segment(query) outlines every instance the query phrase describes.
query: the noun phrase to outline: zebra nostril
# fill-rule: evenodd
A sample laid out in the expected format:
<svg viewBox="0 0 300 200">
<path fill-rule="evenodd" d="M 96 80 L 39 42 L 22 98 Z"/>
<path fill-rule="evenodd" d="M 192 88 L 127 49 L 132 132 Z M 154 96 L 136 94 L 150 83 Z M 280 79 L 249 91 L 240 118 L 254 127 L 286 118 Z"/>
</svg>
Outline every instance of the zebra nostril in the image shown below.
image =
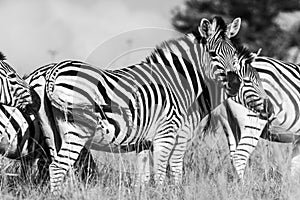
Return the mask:
<svg viewBox="0 0 300 200">
<path fill-rule="evenodd" d="M 232 81 L 228 83 L 228 86 L 233 89 L 236 90 L 238 90 L 240 85 L 240 82 L 235 79 L 235 80 Z"/>
<path fill-rule="evenodd" d="M 227 75 L 228 88 L 226 89 L 228 90 L 230 95 L 233 96 L 235 96 L 237 94 L 240 87 L 241 81 L 239 77 L 236 73 L 232 72 L 228 72 Z"/>
<path fill-rule="evenodd" d="M 274 109 L 273 105 L 269 99 L 265 99 L 265 103 L 267 114 L 268 112 L 268 117 L 269 117 L 273 114 L 274 110 Z"/>
<path fill-rule="evenodd" d="M 264 104 L 263 102 L 264 108 L 260 114 L 260 118 L 265 119 L 267 119 L 271 117 L 274 111 L 274 109 L 273 105 L 269 99 L 264 99 Z"/>
</svg>

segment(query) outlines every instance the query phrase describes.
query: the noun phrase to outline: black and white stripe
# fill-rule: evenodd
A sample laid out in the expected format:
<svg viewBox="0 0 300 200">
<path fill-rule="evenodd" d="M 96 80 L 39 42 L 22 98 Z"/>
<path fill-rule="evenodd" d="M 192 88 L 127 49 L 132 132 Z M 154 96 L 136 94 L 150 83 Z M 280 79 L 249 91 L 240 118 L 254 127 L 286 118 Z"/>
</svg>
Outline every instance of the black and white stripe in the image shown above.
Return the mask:
<svg viewBox="0 0 300 200">
<path fill-rule="evenodd" d="M 60 148 L 59 143 L 60 139 L 60 135 L 53 135 L 57 133 L 56 126 L 51 127 L 54 134 L 46 138 L 41 129 L 38 118 L 31 114 L 26 113 L 15 107 L 6 106 L 0 104 L 0 153 L 4 156 L 11 159 L 21 160 L 22 169 L 28 168 L 22 165 L 27 164 L 31 165 L 38 163 L 40 172 L 41 177 L 46 177 L 44 173 L 48 170 L 46 166 L 50 164 L 53 157 L 53 152 Z M 45 79 L 46 71 L 56 64 L 50 64 L 37 69 L 28 76 L 24 77 L 30 86 L 36 90 L 45 86 Z M 75 165 L 77 169 L 83 169 L 82 174 L 82 178 L 84 178 L 85 173 L 95 170 L 95 165 L 89 152 L 84 148 L 78 160 Z M 57 142 L 52 146 L 48 146 L 49 140 Z M 87 157 L 89 157 L 90 163 L 87 163 Z M 51 116 L 51 113 L 47 114 Z"/>
<path fill-rule="evenodd" d="M 300 100 L 299 89 L 300 79 L 300 66 L 295 64 L 285 62 L 267 57 L 259 56 L 250 64 L 257 70 L 262 82 L 262 84 L 273 106 L 274 115 L 265 122 L 266 126 L 262 123 L 258 128 L 257 134 L 254 140 L 258 140 L 260 135 L 263 139 L 284 143 L 293 143 L 293 148 L 291 170 L 293 176 L 299 173 L 300 163 L 299 147 L 300 121 L 299 106 Z M 227 126 L 228 135 L 232 135 L 230 140 L 234 150 L 236 148 L 243 148 L 240 144 L 242 139 L 240 138 L 249 137 L 249 133 L 242 131 L 242 130 L 246 125 L 242 121 L 246 118 L 245 113 L 236 118 L 229 119 L 231 124 L 238 124 L 238 128 L 230 126 Z M 242 160 L 246 163 L 252 151 L 247 150 L 245 155 L 237 155 L 237 160 Z M 236 112 L 236 107 L 230 107 L 231 112 Z M 248 126 L 253 126 L 257 123 L 255 120 Z M 255 148 L 257 142 L 251 145 Z M 236 135 L 232 133 L 236 131 Z M 241 173 L 243 174 L 244 167 Z M 225 124 L 224 120 L 222 123 Z"/>
<path fill-rule="evenodd" d="M 210 89 L 208 93 L 204 95 L 204 92 L 198 99 L 189 110 L 188 115 L 189 119 L 178 134 L 177 143 L 173 148 L 169 163 L 171 172 L 174 176 L 175 181 L 179 180 L 182 175 L 182 165 L 184 155 L 189 145 L 188 145 L 196 135 L 201 138 L 210 130 L 208 126 L 210 123 L 209 117 L 221 118 L 224 127 L 225 126 L 235 125 L 233 123 L 229 125 L 228 119 L 234 117 L 239 119 L 246 114 L 248 118 L 240 124 L 243 128 L 238 130 L 233 131 L 230 135 L 227 134 L 230 145 L 231 156 L 238 173 L 241 177 L 244 170 L 245 164 L 245 159 L 238 159 L 242 157 L 250 155 L 245 152 L 252 152 L 257 142 L 256 137 L 259 137 L 260 133 L 267 122 L 265 119 L 269 117 L 272 113 L 273 109 L 272 105 L 266 93 L 263 88 L 260 78 L 256 70 L 249 64 L 255 59 L 257 55 L 249 52 L 247 49 L 241 46 L 237 46 L 238 52 L 238 57 L 237 61 L 239 64 L 238 73 L 241 79 L 240 82 L 240 89 L 237 96 L 226 100 L 226 98 L 226 94 L 220 92 L 215 84 L 209 81 L 206 82 Z M 146 160 L 150 161 L 152 156 L 151 151 L 145 154 L 145 151 L 140 153 L 140 157 L 141 169 L 147 169 L 142 171 L 148 180 L 150 177 L 150 168 L 143 167 L 150 164 L 143 162 Z M 241 138 L 237 149 L 235 141 L 232 141 L 234 131 L 241 131 L 246 136 Z M 212 116 L 209 115 L 203 119 L 203 116 L 210 112 L 211 112 Z M 206 95 L 210 95 L 210 101 L 206 98 L 202 97 Z M 211 111 L 201 107 L 204 105 L 212 110 Z M 233 113 L 228 114 L 231 110 Z M 225 99 L 226 101 L 222 104 L 221 104 Z M 226 110 L 229 106 L 229 111 Z M 234 108 L 230 109 L 232 105 Z"/>
<path fill-rule="evenodd" d="M 0 52 L 0 103 L 4 105 L 21 108 L 21 109 L 25 109 L 26 105 L 30 105 L 34 102 L 32 95 L 31 95 L 29 86 L 16 72 L 7 62 L 4 55 Z"/>
<path fill-rule="evenodd" d="M 189 129 L 191 114 L 195 111 L 189 111 L 194 103 L 207 88 L 205 80 L 210 79 L 216 79 L 226 88 L 226 92 L 230 94 L 236 94 L 239 87 L 233 89 L 228 81 L 235 81 L 239 76 L 233 75 L 235 71 L 236 51 L 229 38 L 235 36 L 240 26 L 240 19 L 234 20 L 232 25 L 227 26 L 221 18 L 215 18 L 212 23 L 203 18 L 198 31 L 176 40 L 168 41 L 159 47 L 142 63 L 117 70 L 100 70 L 83 62 L 75 61 L 66 61 L 59 63 L 46 73 L 46 94 L 53 107 L 52 111 L 62 137 L 62 145 L 50 166 L 51 188 L 53 192 L 59 191 L 60 184 L 69 168 L 77 158 L 80 151 L 84 146 L 99 150 L 118 152 L 126 146 L 138 146 L 148 141 L 152 141 L 153 155 L 153 166 L 156 181 L 160 182 L 164 180 L 167 165 L 174 146 L 178 141 L 180 131 L 188 132 L 184 129 Z M 41 116 L 41 122 L 49 120 Z M 233 79 L 227 79 L 230 72 Z M 197 109 L 203 105 L 196 105 Z M 209 98 L 208 94 L 203 98 Z"/>
</svg>

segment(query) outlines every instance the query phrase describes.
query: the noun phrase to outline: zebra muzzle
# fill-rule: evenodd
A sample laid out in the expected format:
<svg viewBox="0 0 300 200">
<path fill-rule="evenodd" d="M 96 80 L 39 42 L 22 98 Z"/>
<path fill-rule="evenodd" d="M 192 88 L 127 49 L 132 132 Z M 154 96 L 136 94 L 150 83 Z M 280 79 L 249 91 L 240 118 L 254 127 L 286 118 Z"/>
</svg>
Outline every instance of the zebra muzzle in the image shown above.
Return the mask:
<svg viewBox="0 0 300 200">
<path fill-rule="evenodd" d="M 269 99 L 264 99 L 263 108 L 264 109 L 260 112 L 260 116 L 258 116 L 262 119 L 269 119 L 272 115 L 274 113 L 274 109 L 273 105 Z"/>
<path fill-rule="evenodd" d="M 236 96 L 239 90 L 241 84 L 241 80 L 238 75 L 234 72 L 231 72 L 231 71 L 227 73 L 227 82 L 226 93 L 230 96 Z"/>
</svg>

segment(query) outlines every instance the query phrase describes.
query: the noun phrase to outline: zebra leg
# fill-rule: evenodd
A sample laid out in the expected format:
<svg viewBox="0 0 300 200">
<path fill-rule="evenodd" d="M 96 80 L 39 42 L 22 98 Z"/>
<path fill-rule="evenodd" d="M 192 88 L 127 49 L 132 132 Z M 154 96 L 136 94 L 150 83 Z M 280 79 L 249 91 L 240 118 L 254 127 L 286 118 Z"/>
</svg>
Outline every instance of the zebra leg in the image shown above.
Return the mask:
<svg viewBox="0 0 300 200">
<path fill-rule="evenodd" d="M 242 179 L 244 174 L 245 168 L 250 156 L 254 150 L 258 143 L 258 141 L 263 130 L 267 122 L 267 120 L 263 120 L 258 118 L 253 118 L 253 115 L 249 114 L 247 116 L 249 117 L 245 124 L 240 124 L 242 125 L 241 130 L 241 138 L 233 155 L 233 159 L 234 161 L 235 167 L 240 178 Z"/>
<path fill-rule="evenodd" d="M 20 169 L 21 177 L 22 179 L 27 181 L 30 180 L 29 177 L 32 171 L 31 169 L 33 168 L 35 160 L 31 158 L 25 157 L 24 157 L 20 159 L 21 164 Z"/>
<path fill-rule="evenodd" d="M 153 167 L 154 179 L 156 184 L 162 184 L 163 182 L 166 178 L 166 176 L 168 161 L 172 151 L 175 144 L 175 139 L 176 141 L 174 134 L 170 134 L 166 135 L 161 135 L 157 138 L 154 139 L 153 144 Z"/>
<path fill-rule="evenodd" d="M 293 143 L 292 155 L 291 164 L 291 176 L 294 177 L 299 176 L 300 174 L 300 136 L 294 136 L 296 137 Z"/>
<path fill-rule="evenodd" d="M 179 135 L 177 138 L 177 140 L 172 152 L 169 160 L 170 172 L 174 180 L 175 185 L 179 184 L 182 182 L 183 168 L 183 161 L 185 153 L 186 153 L 188 140 L 187 139 L 183 134 L 179 134 Z"/>
<path fill-rule="evenodd" d="M 57 155 L 57 151 L 60 147 L 60 138 L 58 133 L 56 127 L 53 110 L 51 104 L 46 96 L 44 92 L 45 88 L 45 81 L 43 77 L 42 76 L 41 81 L 39 78 L 40 83 L 42 86 L 41 87 L 37 87 L 35 88 L 35 92 L 39 94 L 39 95 L 42 100 L 41 106 L 38 112 L 37 118 L 38 120 L 44 136 L 46 144 L 47 145 L 50 152 L 51 159 L 52 159 Z"/>
<path fill-rule="evenodd" d="M 90 151 L 85 147 L 84 146 L 80 153 L 78 158 L 74 164 L 75 173 L 76 171 L 82 180 L 86 182 L 87 182 L 94 179 L 97 173 L 97 167 L 92 155 Z"/>
<path fill-rule="evenodd" d="M 238 175 L 238 171 L 236 167 L 234 162 L 234 158 L 238 142 L 239 142 L 241 132 L 236 119 L 233 116 L 233 114 L 227 102 L 225 100 L 225 102 L 212 111 L 212 116 L 216 118 L 217 122 L 210 125 L 218 126 L 222 127 L 220 130 L 224 131 L 227 141 L 230 153 L 230 159 L 232 164 Z M 215 128 L 217 131 L 216 127 Z"/>
<path fill-rule="evenodd" d="M 137 160 L 138 176 L 136 181 L 136 185 L 145 185 L 145 184 L 150 182 L 151 174 L 151 166 L 153 166 L 153 163 L 151 150 L 144 150 L 138 153 L 137 154 Z"/>
<path fill-rule="evenodd" d="M 217 120 L 218 121 L 214 124 L 214 123 L 210 126 L 214 125 L 215 126 L 219 126 L 218 122 L 220 122 L 220 124 L 222 127 L 226 137 L 228 144 L 230 152 L 230 158 L 233 163 L 233 156 L 236 150 L 238 140 L 237 135 L 233 133 L 239 131 L 240 130 L 233 130 L 233 128 L 238 128 L 238 126 L 236 126 L 232 127 L 231 124 L 234 124 L 234 118 L 232 118 L 232 114 L 230 108 L 228 108 L 228 104 L 224 103 L 219 106 L 214 110 L 212 112 L 213 118 L 214 116 Z"/>
<path fill-rule="evenodd" d="M 258 118 L 257 114 L 240 105 L 229 99 L 227 102 L 228 104 L 226 108 L 227 112 L 225 116 L 227 115 L 227 119 L 230 126 L 227 133 L 235 134 L 234 135 L 237 145 L 236 150 L 232 153 L 232 157 L 234 165 L 240 178 L 243 179 L 244 171 L 249 158 L 251 154 L 255 148 L 258 142 L 260 136 L 263 130 L 267 123 L 267 120 L 265 120 Z"/>
<path fill-rule="evenodd" d="M 45 156 L 41 156 L 38 160 L 37 164 L 38 172 L 37 176 L 36 180 L 37 178 L 37 183 L 41 183 L 42 184 L 47 183 L 45 182 L 49 180 L 49 166 L 51 162 L 51 158 Z"/>
<path fill-rule="evenodd" d="M 86 182 L 93 179 L 96 176 L 97 172 L 96 164 L 92 156 L 92 155 L 88 149 L 84 147 L 80 153 L 78 158 L 74 164 L 74 169 L 81 179 L 82 180 Z M 51 162 L 51 158 L 48 156 L 44 155 L 40 156 L 37 162 L 38 173 L 36 177 L 37 181 L 44 183 L 49 179 L 49 166 Z"/>
<path fill-rule="evenodd" d="M 62 144 L 61 149 L 58 151 L 57 155 L 54 160 L 50 165 L 49 167 L 50 179 L 50 184 L 51 192 L 54 194 L 58 194 L 61 190 L 61 185 L 63 180 L 66 175 L 67 171 L 73 166 L 75 162 L 78 158 L 79 154 L 87 141 L 83 136 L 81 136 L 85 134 L 72 132 L 67 132 L 65 135 L 65 140 Z"/>
</svg>

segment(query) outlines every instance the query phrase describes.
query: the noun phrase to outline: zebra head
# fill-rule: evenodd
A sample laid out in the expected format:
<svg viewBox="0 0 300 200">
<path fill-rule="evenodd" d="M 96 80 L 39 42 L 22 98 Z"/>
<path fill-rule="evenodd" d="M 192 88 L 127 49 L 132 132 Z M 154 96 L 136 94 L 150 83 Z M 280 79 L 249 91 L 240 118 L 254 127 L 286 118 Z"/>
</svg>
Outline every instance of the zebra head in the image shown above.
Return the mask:
<svg viewBox="0 0 300 200">
<path fill-rule="evenodd" d="M 264 89 L 260 78 L 258 73 L 255 68 L 251 67 L 251 63 L 255 61 L 255 59 L 259 53 L 255 54 L 250 52 L 249 50 L 244 47 L 237 47 L 238 51 L 238 61 L 239 65 L 238 73 L 241 78 L 242 76 L 241 82 L 241 86 L 238 94 L 235 98 L 243 105 L 249 109 L 253 110 L 255 112 L 259 113 L 259 117 L 263 119 L 268 119 L 273 113 L 274 109 L 272 104 L 268 97 L 268 96 Z"/>
<path fill-rule="evenodd" d="M 208 66 L 204 66 L 206 75 L 210 78 L 218 81 L 225 89 L 227 94 L 234 96 L 237 94 L 240 86 L 241 79 L 236 72 L 237 68 L 237 53 L 235 48 L 230 39 L 235 36 L 236 36 L 240 28 L 241 23 L 241 19 L 239 18 L 234 19 L 232 23 L 226 25 L 224 21 L 221 17 L 216 17 L 212 19 L 212 23 L 206 19 L 201 19 L 200 25 L 198 29 L 201 35 L 205 40 L 206 45 L 205 46 L 209 62 L 210 63 Z"/>
<path fill-rule="evenodd" d="M 5 58 L 1 52 L 0 55 L 0 78 L 1 82 L 0 91 L 0 103 L 4 105 L 21 108 L 21 109 L 25 109 L 26 105 L 31 104 L 33 103 L 32 96 L 31 97 L 30 87 L 16 72 L 6 61 Z"/>
</svg>

